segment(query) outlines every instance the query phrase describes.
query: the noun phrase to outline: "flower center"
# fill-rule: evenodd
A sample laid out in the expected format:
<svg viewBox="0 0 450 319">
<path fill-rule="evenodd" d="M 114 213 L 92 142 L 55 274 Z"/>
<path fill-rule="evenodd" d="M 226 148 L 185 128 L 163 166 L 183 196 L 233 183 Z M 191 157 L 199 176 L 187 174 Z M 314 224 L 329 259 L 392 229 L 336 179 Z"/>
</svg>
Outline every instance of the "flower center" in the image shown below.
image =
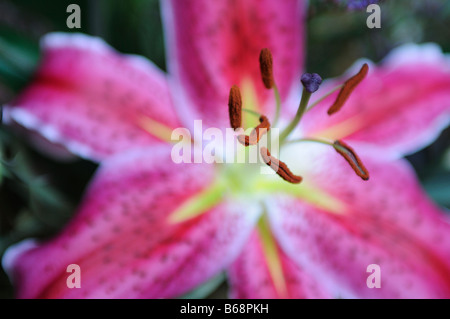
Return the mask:
<svg viewBox="0 0 450 319">
<path fill-rule="evenodd" d="M 358 176 L 365 180 L 369 180 L 369 174 L 356 152 L 346 143 L 340 140 L 312 139 L 314 138 L 291 140 L 287 139 L 293 131 L 299 124 L 305 112 L 310 110 L 326 97 L 338 90 L 340 90 L 336 100 L 328 110 L 328 115 L 333 115 L 341 109 L 359 83 L 364 79 L 368 72 L 368 65 L 364 64 L 358 73 L 350 78 L 343 84 L 338 86 L 326 94 L 313 105 L 309 105 L 309 101 L 312 94 L 318 90 L 322 82 L 322 78 L 317 74 L 306 73 L 302 75 L 301 82 L 304 86 L 301 99 L 295 116 L 282 131 L 279 137 L 279 145 L 283 146 L 283 144 L 301 142 L 314 142 L 328 145 L 336 150 L 347 161 Z M 246 147 L 257 147 L 261 156 L 263 162 L 276 172 L 283 180 L 293 184 L 299 184 L 303 179 L 301 176 L 295 175 L 287 166 L 284 162 L 278 159 L 270 153 L 268 147 L 259 145 L 261 138 L 267 134 L 271 128 L 271 124 L 268 117 L 255 111 L 242 108 L 242 97 L 238 85 L 233 85 L 230 90 L 228 106 L 229 108 L 230 126 L 237 132 L 237 140 Z M 274 124 L 277 124 L 281 109 L 281 102 L 280 95 L 273 76 L 273 58 L 270 50 L 266 49 L 261 50 L 259 61 L 262 79 L 264 86 L 268 89 L 273 90 L 276 102 L 276 110 L 274 118 Z M 245 135 L 242 131 L 242 112 L 244 111 L 259 117 L 259 124 L 253 129 L 249 135 Z"/>
<path fill-rule="evenodd" d="M 247 82 L 243 82 L 244 102 L 241 93 L 241 89 L 235 85 L 231 87 L 228 101 L 230 126 L 234 131 L 236 138 L 235 143 L 238 147 L 232 147 L 234 161 L 215 166 L 219 173 L 219 177 L 214 184 L 182 204 L 169 218 L 171 222 L 176 223 L 182 222 L 201 214 L 221 202 L 225 196 L 250 200 L 263 203 L 265 198 L 269 194 L 279 192 L 297 197 L 318 207 L 337 214 L 346 210 L 344 203 L 315 187 L 312 183 L 291 171 L 285 163 L 276 157 L 278 154 L 276 146 L 282 147 L 286 145 L 301 142 L 313 142 L 327 145 L 332 148 L 346 160 L 358 176 L 365 180 L 369 180 L 369 174 L 356 152 L 346 143 L 341 140 L 330 140 L 323 138 L 311 138 L 289 139 L 290 135 L 299 124 L 304 114 L 310 110 L 334 92 L 340 90 L 336 99 L 328 111 L 328 116 L 333 115 L 341 109 L 352 92 L 368 73 L 368 67 L 365 63 L 359 72 L 344 83 L 336 87 L 314 103 L 309 105 L 310 96 L 317 91 L 322 82 L 321 77 L 317 74 L 306 73 L 302 75 L 303 92 L 296 114 L 279 135 L 276 127 L 281 111 L 281 101 L 280 94 L 273 76 L 273 59 L 269 49 L 262 49 L 260 56 L 260 67 L 263 83 L 266 88 L 273 91 L 276 103 L 275 113 L 272 122 L 268 116 L 257 112 L 255 91 L 252 85 Z M 245 134 L 243 126 L 251 125 L 248 117 L 254 117 L 256 126 Z M 273 179 L 274 172 L 282 179 Z M 266 175 L 262 168 L 271 173 Z M 247 113 L 244 118 L 242 111 Z M 245 101 L 246 108 L 243 107 Z"/>
</svg>

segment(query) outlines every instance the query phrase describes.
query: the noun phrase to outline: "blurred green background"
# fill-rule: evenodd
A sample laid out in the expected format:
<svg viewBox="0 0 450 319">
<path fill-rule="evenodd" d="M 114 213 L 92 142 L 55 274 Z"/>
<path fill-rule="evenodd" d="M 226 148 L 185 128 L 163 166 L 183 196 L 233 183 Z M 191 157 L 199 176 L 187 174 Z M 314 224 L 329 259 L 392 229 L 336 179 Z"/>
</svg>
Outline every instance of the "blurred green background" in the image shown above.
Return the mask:
<svg viewBox="0 0 450 319">
<path fill-rule="evenodd" d="M 42 35 L 51 31 L 80 32 L 100 36 L 120 52 L 144 55 L 165 71 L 165 51 L 159 4 L 157 0 L 86 0 L 82 1 L 50 0 L 0 0 L 0 104 L 6 103 L 13 98 L 28 81 L 39 58 L 39 40 Z M 384 0 L 380 4 L 382 11 L 382 29 L 370 29 L 366 27 L 367 12 L 363 11 L 347 11 L 345 7 L 332 0 L 312 0 L 308 14 L 307 57 L 307 71 L 320 73 L 325 78 L 341 75 L 357 58 L 366 57 L 378 62 L 394 47 L 407 42 L 437 42 L 445 52 L 450 52 L 450 0 Z M 2 125 L 0 129 L 0 257 L 9 245 L 27 237 L 47 238 L 59 230 L 69 219 L 96 167 L 94 163 L 80 159 L 64 162 L 53 160 L 40 153 L 19 134 Z M 441 206 L 450 208 L 450 130 L 446 129 L 434 144 L 408 157 L 429 195 Z M 194 292 L 188 297 L 226 297 L 226 286 L 222 275 Z M 82 29 L 67 29 L 66 22 L 68 15 L 66 8 L 71 2 L 81 6 L 82 20 Z M 0 298 L 12 298 L 14 292 L 4 272 L 0 268 Z"/>
</svg>

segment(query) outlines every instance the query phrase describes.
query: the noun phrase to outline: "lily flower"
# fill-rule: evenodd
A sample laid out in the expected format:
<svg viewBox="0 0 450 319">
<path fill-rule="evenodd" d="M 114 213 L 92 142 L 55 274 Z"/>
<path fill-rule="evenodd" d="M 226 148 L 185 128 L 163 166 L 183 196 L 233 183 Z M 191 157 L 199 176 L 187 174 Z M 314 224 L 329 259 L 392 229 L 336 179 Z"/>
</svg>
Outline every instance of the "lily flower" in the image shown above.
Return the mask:
<svg viewBox="0 0 450 319">
<path fill-rule="evenodd" d="M 142 58 L 119 54 L 99 39 L 81 35 L 50 34 L 44 38 L 42 61 L 33 81 L 7 109 L 8 118 L 40 133 L 52 142 L 61 144 L 75 154 L 101 163 L 74 217 L 58 235 L 46 241 L 27 240 L 9 248 L 2 260 L 20 298 L 171 298 L 183 295 L 222 272 L 228 273 L 231 298 L 450 298 L 450 224 L 440 208 L 430 201 L 420 186 L 411 167 L 402 157 L 427 145 L 448 125 L 450 105 L 450 60 L 434 45 L 407 45 L 395 50 L 379 65 L 359 60 L 344 77 L 322 82 L 318 74 L 301 75 L 304 55 L 304 20 L 306 1 L 170 1 L 162 2 L 169 70 L 167 75 Z M 180 126 L 192 128 L 194 120 L 202 120 L 207 127 L 250 127 L 249 120 L 255 113 L 260 115 L 260 126 L 242 142 L 245 150 L 259 147 L 260 129 L 282 127 L 280 154 L 262 150 L 264 164 L 174 163 L 171 156 L 170 132 Z M 80 288 L 69 288 L 67 266 L 77 264 L 80 268 Z M 379 265 L 380 288 L 369 288 L 370 265 Z M 266 163 L 280 175 L 259 173 Z"/>
</svg>

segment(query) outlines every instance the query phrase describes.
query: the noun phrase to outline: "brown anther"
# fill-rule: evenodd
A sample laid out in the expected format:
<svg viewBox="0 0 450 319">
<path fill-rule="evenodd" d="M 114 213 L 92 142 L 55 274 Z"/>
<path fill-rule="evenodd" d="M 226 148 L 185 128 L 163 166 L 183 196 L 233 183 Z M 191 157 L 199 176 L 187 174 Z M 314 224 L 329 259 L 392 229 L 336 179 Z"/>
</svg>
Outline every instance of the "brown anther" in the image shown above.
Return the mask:
<svg viewBox="0 0 450 319">
<path fill-rule="evenodd" d="M 328 111 L 328 115 L 331 115 L 339 111 L 342 107 L 358 84 L 364 79 L 368 72 L 369 66 L 365 63 L 357 74 L 352 77 L 345 82 L 337 97 L 335 101 Z"/>
<path fill-rule="evenodd" d="M 251 136 L 243 135 L 243 134 L 238 136 L 238 140 L 242 145 L 247 146 L 252 145 L 256 145 L 265 133 L 266 134 L 270 129 L 270 123 L 267 117 L 263 115 L 261 115 L 259 119 L 260 123 L 260 124 L 253 129 L 250 135 Z"/>
<path fill-rule="evenodd" d="M 228 101 L 229 108 L 230 126 L 235 130 L 240 127 L 241 127 L 242 117 L 242 100 L 240 90 L 236 85 L 233 85 L 230 90 L 229 97 L 229 103 Z"/>
<path fill-rule="evenodd" d="M 347 144 L 340 140 L 336 140 L 333 144 L 336 151 L 345 158 L 357 175 L 361 177 L 364 181 L 369 179 L 369 173 L 368 171 L 354 150 Z"/>
<path fill-rule="evenodd" d="M 262 79 L 264 85 L 267 89 L 271 89 L 274 85 L 273 70 L 273 60 L 272 55 L 269 49 L 265 48 L 261 50 L 259 59 L 260 63 L 260 68 Z"/>
<path fill-rule="evenodd" d="M 261 146 L 260 153 L 265 163 L 266 164 L 272 168 L 279 176 L 288 182 L 295 184 L 299 184 L 302 180 L 301 176 L 294 175 L 289 169 L 285 163 L 279 160 L 272 156 L 271 155 L 267 148 Z"/>
</svg>

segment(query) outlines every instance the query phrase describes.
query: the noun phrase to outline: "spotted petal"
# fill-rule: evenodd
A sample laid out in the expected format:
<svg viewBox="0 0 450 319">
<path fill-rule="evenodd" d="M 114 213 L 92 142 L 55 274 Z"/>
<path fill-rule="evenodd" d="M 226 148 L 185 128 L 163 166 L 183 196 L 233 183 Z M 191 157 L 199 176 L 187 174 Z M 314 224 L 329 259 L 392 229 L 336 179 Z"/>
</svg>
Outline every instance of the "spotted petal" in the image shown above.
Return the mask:
<svg viewBox="0 0 450 319">
<path fill-rule="evenodd" d="M 281 278 L 277 279 L 282 282 L 276 286 L 275 282 L 276 280 L 269 270 L 267 255 L 265 255 L 262 242 L 259 234 L 255 231 L 239 256 L 231 266 L 228 271 L 231 288 L 231 297 L 241 299 L 255 299 L 262 298 L 266 299 L 285 298 L 324 298 L 328 296 L 314 278 L 306 273 L 277 247 L 278 251 L 279 262 L 281 266 Z"/>
<path fill-rule="evenodd" d="M 326 112 L 333 102 L 337 93 L 332 95 L 305 115 L 303 130 L 305 135 L 324 137 L 335 139 L 344 139 L 361 151 L 368 151 L 374 156 L 381 156 L 385 158 L 397 158 L 421 148 L 432 142 L 449 123 L 450 115 L 450 58 L 442 54 L 440 48 L 433 44 L 417 45 L 409 44 L 394 50 L 379 67 L 371 66 L 369 74 L 355 90 L 347 101 L 342 110 L 329 117 Z M 331 81 L 315 94 L 319 96 L 341 81 Z M 355 66 L 360 68 L 363 62 L 356 62 Z M 353 69 L 350 73 L 356 73 Z"/>
<path fill-rule="evenodd" d="M 255 209 L 243 203 L 215 202 L 189 219 L 175 221 L 172 216 L 181 206 L 211 187 L 215 180 L 213 166 L 196 164 L 174 164 L 170 158 L 170 151 L 166 148 L 149 150 L 130 152 L 125 156 L 119 156 L 104 162 L 91 185 L 79 210 L 66 228 L 56 237 L 44 243 L 25 242 L 9 248 L 3 260 L 4 265 L 15 284 L 17 296 L 23 298 L 161 298 L 174 297 L 187 292 L 224 269 L 238 253 L 250 234 L 256 215 Z M 65 271 L 69 264 L 78 264 L 81 269 L 81 288 L 69 289 L 65 283 L 70 274 Z"/>
<path fill-rule="evenodd" d="M 8 110 L 9 117 L 23 126 L 38 131 L 50 141 L 64 145 L 75 154 L 94 160 L 101 160 L 106 157 L 134 147 L 141 147 L 161 143 L 163 138 L 169 136 L 165 127 L 173 128 L 178 126 L 164 73 L 151 63 L 142 57 L 119 54 L 100 39 L 80 34 L 72 34 L 52 33 L 42 39 L 42 59 L 32 82 L 11 104 Z M 147 126 L 151 127 L 150 133 L 142 128 Z"/>
<path fill-rule="evenodd" d="M 291 0 L 276 2 L 268 0 L 222 1 L 182 1 L 170 0 L 162 2 L 168 55 L 168 66 L 174 84 L 172 88 L 176 93 L 178 110 L 189 127 L 194 119 L 202 119 L 210 125 L 221 127 L 228 124 L 227 103 L 229 90 L 234 83 L 244 90 L 244 99 L 249 103 L 251 87 L 255 91 L 263 111 L 266 112 L 273 107 L 274 103 L 265 104 L 274 94 L 264 89 L 259 70 L 259 54 L 261 49 L 268 48 L 273 52 L 274 77 L 284 99 L 295 85 L 296 90 L 300 85 L 298 79 L 303 61 L 303 24 L 306 1 Z"/>
<path fill-rule="evenodd" d="M 303 187 L 320 190 L 321 194 L 315 202 L 284 194 L 268 201 L 268 209 L 273 230 L 281 245 L 288 255 L 306 270 L 321 278 L 323 285 L 336 297 L 397 298 L 448 298 L 450 294 L 450 225 L 447 217 L 429 200 L 421 189 L 410 167 L 404 161 L 390 162 L 382 162 L 363 158 L 371 176 L 370 181 L 363 181 L 355 175 L 344 160 L 331 149 L 329 153 L 324 149 L 311 160 L 305 161 L 303 166 L 305 170 Z M 367 287 L 367 267 L 372 264 L 381 266 L 381 289 Z"/>
</svg>

